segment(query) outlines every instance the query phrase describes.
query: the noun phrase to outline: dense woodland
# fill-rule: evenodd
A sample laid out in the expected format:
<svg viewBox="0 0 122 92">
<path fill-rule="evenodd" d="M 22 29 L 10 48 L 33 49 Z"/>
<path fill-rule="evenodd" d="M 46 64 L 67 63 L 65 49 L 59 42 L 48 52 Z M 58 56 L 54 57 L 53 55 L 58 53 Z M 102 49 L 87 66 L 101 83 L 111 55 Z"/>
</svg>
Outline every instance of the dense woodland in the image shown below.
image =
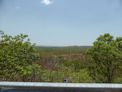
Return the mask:
<svg viewBox="0 0 122 92">
<path fill-rule="evenodd" d="M 34 44 L 32 44 L 27 35 L 19 34 L 21 35 L 14 36 L 8 35 L 1 31 L 0 34 L 0 81 L 16 81 L 43 82 L 64 82 L 65 79 L 69 82 L 80 83 L 110 83 L 122 83 L 122 37 L 119 37 L 115 38 L 109 34 L 105 34 L 101 35 L 94 41 L 93 46 L 79 46 L 59 47 L 47 47 L 37 46 Z"/>
</svg>

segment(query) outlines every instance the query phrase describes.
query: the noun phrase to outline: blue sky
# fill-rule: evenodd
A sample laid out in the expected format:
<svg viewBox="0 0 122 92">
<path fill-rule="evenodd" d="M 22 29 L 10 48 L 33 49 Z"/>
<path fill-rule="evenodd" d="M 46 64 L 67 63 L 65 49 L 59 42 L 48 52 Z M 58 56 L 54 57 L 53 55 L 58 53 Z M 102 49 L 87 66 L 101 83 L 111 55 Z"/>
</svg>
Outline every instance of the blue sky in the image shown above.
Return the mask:
<svg viewBox="0 0 122 92">
<path fill-rule="evenodd" d="M 122 1 L 120 0 L 0 0 L 0 29 L 4 31 L 8 34 L 15 35 L 16 35 L 20 33 L 28 34 L 32 42 L 38 44 L 36 45 L 53 46 L 60 46 L 81 45 L 92 45 L 92 44 L 98 36 L 105 33 L 109 33 L 114 36 L 122 36 Z"/>
</svg>

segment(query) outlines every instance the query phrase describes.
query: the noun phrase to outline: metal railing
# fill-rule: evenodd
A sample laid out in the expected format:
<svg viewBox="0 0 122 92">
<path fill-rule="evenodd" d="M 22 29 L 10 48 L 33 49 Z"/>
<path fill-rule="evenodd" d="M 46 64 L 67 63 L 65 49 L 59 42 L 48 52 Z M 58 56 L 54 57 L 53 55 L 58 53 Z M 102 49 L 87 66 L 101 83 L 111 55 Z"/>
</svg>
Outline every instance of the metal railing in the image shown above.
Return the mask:
<svg viewBox="0 0 122 92">
<path fill-rule="evenodd" d="M 47 83 L 31 82 L 0 82 L 0 87 L 1 91 L 0 92 L 122 92 L 122 84 L 101 84 L 97 83 L 99 84 L 93 83 Z"/>
</svg>

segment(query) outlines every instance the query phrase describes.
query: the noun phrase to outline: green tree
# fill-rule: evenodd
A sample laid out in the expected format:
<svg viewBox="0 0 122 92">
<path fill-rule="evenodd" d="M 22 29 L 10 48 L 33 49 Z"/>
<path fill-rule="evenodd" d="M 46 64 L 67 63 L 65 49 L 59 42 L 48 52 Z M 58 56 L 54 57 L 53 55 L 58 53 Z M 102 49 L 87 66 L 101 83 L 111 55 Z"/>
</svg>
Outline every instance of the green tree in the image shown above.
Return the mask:
<svg viewBox="0 0 122 92">
<path fill-rule="evenodd" d="M 122 66 L 122 38 L 120 37 L 115 39 L 109 34 L 105 34 L 98 37 L 98 38 L 94 43 L 92 47 L 87 51 L 87 53 L 90 57 L 89 63 L 88 64 L 88 68 L 90 76 L 92 77 L 95 82 L 105 82 L 109 83 L 113 82 L 114 78 L 121 72 L 117 71 L 121 68 L 119 67 Z"/>
<path fill-rule="evenodd" d="M 33 62 L 37 61 L 39 59 L 38 57 L 38 53 L 36 52 L 35 45 L 33 44 L 31 44 L 30 40 L 29 40 L 27 35 L 20 34 L 20 35 L 13 36 L 5 34 L 1 31 L 0 34 L 1 34 L 0 39 L 0 80 L 13 80 L 24 79 L 24 76 L 29 75 L 31 73 L 32 73 L 31 65 L 33 65 Z"/>
</svg>

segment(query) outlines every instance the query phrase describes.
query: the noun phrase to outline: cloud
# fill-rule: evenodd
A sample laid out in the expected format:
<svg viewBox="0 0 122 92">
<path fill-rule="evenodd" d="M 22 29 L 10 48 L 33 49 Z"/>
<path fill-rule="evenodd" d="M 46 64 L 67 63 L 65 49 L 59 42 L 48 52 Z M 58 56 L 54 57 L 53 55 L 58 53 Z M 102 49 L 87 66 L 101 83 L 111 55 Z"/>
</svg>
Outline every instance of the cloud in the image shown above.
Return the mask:
<svg viewBox="0 0 122 92">
<path fill-rule="evenodd" d="M 53 3 L 53 1 L 49 0 L 41 0 L 41 3 L 45 5 L 49 5 Z"/>
</svg>

